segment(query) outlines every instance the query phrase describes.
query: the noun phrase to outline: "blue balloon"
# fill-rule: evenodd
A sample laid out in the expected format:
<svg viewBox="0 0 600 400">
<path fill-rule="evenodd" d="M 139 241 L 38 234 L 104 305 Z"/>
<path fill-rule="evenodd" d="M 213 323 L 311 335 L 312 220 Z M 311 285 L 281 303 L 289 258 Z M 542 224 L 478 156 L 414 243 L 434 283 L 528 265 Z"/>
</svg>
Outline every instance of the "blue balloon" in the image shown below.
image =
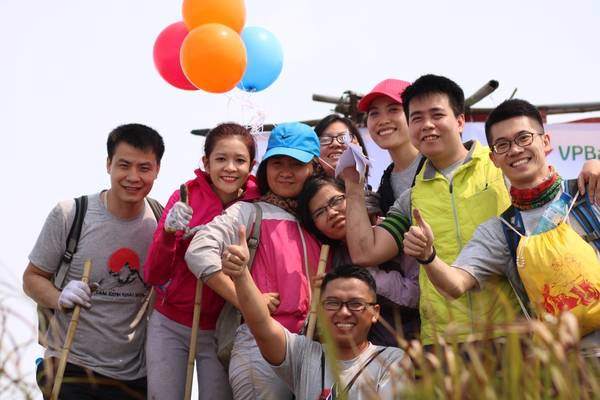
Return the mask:
<svg viewBox="0 0 600 400">
<path fill-rule="evenodd" d="M 247 65 L 245 73 L 237 87 L 248 92 L 255 92 L 263 90 L 271 85 L 277 78 L 282 70 L 283 62 L 283 53 L 281 44 L 273 34 L 264 28 L 258 27 L 245 27 L 241 34 L 242 39 L 246 47 L 247 53 Z"/>
</svg>

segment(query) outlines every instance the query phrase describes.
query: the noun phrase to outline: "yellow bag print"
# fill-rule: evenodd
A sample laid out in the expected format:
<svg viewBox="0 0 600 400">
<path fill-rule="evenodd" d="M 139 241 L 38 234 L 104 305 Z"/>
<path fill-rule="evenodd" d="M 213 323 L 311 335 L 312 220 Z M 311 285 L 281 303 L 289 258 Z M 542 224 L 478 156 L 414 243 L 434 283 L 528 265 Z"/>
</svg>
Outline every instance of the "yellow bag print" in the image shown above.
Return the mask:
<svg viewBox="0 0 600 400">
<path fill-rule="evenodd" d="M 555 228 L 537 235 L 522 237 L 517 248 L 517 268 L 531 302 L 541 311 L 556 315 L 565 310 L 572 312 L 578 318 L 582 336 L 600 328 L 600 263 L 593 248 L 566 223 L 561 223 Z"/>
</svg>

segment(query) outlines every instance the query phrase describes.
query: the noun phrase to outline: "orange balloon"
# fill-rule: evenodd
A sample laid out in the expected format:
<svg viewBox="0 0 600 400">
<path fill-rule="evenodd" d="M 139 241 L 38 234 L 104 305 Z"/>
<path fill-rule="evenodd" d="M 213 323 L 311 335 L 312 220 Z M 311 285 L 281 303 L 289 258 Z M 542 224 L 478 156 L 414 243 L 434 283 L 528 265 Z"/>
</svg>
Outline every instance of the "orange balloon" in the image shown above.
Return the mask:
<svg viewBox="0 0 600 400">
<path fill-rule="evenodd" d="M 189 32 L 182 44 L 180 53 L 182 69 L 188 80 L 197 87 L 206 91 L 214 93 L 222 93 L 233 89 L 242 78 L 245 71 L 247 62 L 246 49 L 240 35 L 232 29 L 222 24 L 205 24 Z"/>
<path fill-rule="evenodd" d="M 240 34 L 244 26 L 246 14 L 244 0 L 183 0 L 182 13 L 184 22 L 190 31 L 201 25 L 211 23 L 218 23 L 228 26 Z"/>
</svg>

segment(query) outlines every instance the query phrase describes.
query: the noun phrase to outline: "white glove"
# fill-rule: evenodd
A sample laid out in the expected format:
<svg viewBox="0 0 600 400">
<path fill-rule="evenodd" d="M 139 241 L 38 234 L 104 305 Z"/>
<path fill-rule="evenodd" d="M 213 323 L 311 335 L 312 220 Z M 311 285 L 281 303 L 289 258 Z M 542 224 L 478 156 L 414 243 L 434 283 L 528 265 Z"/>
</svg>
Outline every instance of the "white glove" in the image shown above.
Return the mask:
<svg viewBox="0 0 600 400">
<path fill-rule="evenodd" d="M 77 304 L 89 309 L 91 306 L 90 299 L 91 301 L 91 291 L 88 285 L 80 280 L 72 280 L 63 288 L 58 300 L 58 306 L 61 311 L 64 311 L 73 308 Z"/>
<path fill-rule="evenodd" d="M 188 205 L 178 200 L 169 211 L 166 218 L 165 222 L 164 227 L 167 232 L 183 231 L 187 230 L 189 224 L 191 220 L 193 213 L 193 209 Z"/>
</svg>

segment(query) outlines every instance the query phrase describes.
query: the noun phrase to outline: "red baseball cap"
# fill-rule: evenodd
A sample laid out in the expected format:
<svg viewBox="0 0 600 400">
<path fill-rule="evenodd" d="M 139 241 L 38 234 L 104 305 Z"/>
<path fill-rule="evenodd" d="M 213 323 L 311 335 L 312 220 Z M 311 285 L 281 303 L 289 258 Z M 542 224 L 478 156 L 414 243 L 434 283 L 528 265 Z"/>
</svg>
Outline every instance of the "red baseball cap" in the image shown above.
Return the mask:
<svg viewBox="0 0 600 400">
<path fill-rule="evenodd" d="M 377 84 L 368 94 L 362 97 L 358 103 L 357 107 L 360 112 L 367 112 L 372 101 L 376 98 L 383 95 L 388 97 L 401 104 L 402 104 L 401 95 L 406 88 L 411 85 L 409 82 L 395 79 L 386 79 Z"/>
</svg>

